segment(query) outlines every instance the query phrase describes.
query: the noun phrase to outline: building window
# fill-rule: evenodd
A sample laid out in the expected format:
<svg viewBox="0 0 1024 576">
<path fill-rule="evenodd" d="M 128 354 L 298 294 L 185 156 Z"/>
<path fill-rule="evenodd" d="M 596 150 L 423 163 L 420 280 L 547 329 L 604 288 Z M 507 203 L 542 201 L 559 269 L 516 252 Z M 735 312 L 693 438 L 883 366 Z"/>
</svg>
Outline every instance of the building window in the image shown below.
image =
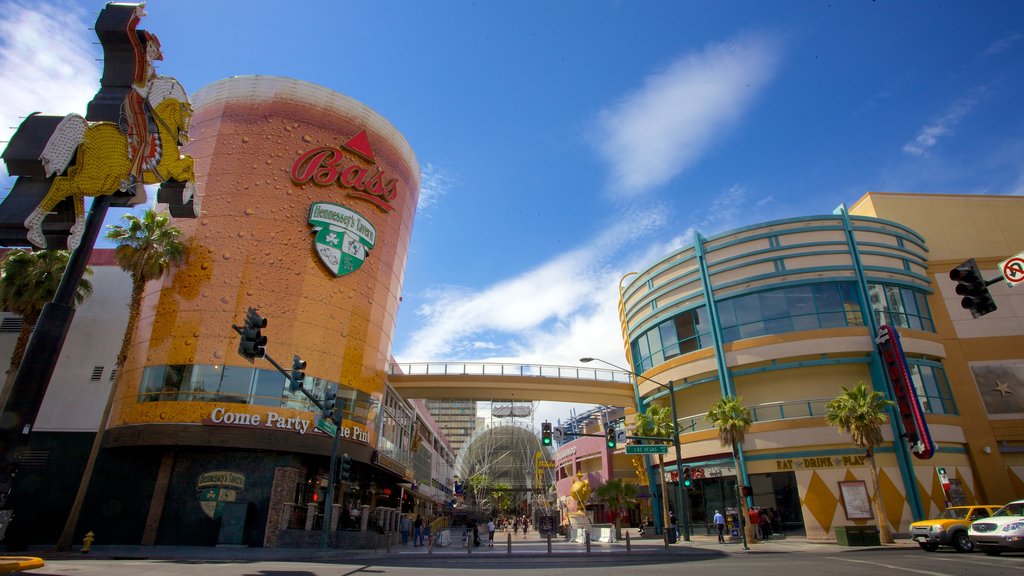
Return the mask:
<svg viewBox="0 0 1024 576">
<path fill-rule="evenodd" d="M 723 339 L 726 343 L 765 335 L 817 329 L 865 325 L 853 282 L 842 282 L 790 287 L 772 290 L 721 300 L 718 304 Z"/>
<path fill-rule="evenodd" d="M 907 359 L 908 369 L 921 405 L 922 410 L 927 413 L 957 415 L 958 413 L 950 388 L 943 369 L 939 367 L 917 362 L 912 359 Z"/>
<path fill-rule="evenodd" d="M 703 348 L 711 346 L 710 325 L 705 306 L 700 307 L 688 310 L 662 322 L 633 341 L 632 346 L 635 372 L 641 373 L 671 358 Z"/>
<path fill-rule="evenodd" d="M 869 289 L 869 297 L 873 313 L 878 325 L 886 324 L 899 328 L 906 328 L 934 332 L 934 326 L 924 293 L 910 288 L 886 284 L 870 284 Z"/>
<path fill-rule="evenodd" d="M 277 371 L 244 367 L 213 365 L 169 365 L 165 366 L 149 366 L 144 369 L 137 402 L 167 401 L 223 402 L 287 408 L 310 411 L 320 410 L 301 392 L 291 392 L 285 377 Z M 375 403 L 367 393 L 318 378 L 307 377 L 305 387 L 315 398 L 323 398 L 324 389 L 333 388 L 337 393 L 336 405 L 341 409 L 344 420 L 365 424 Z"/>
</svg>

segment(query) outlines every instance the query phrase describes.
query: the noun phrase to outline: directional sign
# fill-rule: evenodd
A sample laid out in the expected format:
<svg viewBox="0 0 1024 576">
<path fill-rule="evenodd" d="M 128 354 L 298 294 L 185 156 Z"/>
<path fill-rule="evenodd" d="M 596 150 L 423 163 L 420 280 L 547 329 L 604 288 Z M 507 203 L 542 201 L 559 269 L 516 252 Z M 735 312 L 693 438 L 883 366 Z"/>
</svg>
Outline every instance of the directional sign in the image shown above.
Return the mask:
<svg viewBox="0 0 1024 576">
<path fill-rule="evenodd" d="M 1009 287 L 1013 287 L 1018 284 L 1024 282 L 1024 251 L 1003 261 L 999 265 L 1000 271 Z"/>
<path fill-rule="evenodd" d="M 333 421 L 321 417 L 317 419 L 315 426 L 318 429 L 322 431 L 330 436 L 334 436 L 337 432 L 337 425 Z"/>
<path fill-rule="evenodd" d="M 667 454 L 668 450 L 668 445 L 626 445 L 626 454 Z"/>
</svg>

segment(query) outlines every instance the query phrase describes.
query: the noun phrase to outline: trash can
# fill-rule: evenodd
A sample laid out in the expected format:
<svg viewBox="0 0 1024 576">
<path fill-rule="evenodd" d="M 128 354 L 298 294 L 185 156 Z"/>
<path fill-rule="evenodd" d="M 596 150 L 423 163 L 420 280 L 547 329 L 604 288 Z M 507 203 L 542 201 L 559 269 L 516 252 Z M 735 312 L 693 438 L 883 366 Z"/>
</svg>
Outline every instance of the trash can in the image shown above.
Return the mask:
<svg viewBox="0 0 1024 576">
<path fill-rule="evenodd" d="M 859 539 L 859 533 L 856 526 L 838 526 L 835 528 L 836 534 L 837 544 L 843 546 L 850 546 L 859 545 L 858 541 Z"/>
<path fill-rule="evenodd" d="M 860 526 L 861 538 L 861 545 L 866 546 L 881 546 L 880 537 L 879 529 L 875 526 Z"/>
<path fill-rule="evenodd" d="M 677 528 L 674 524 L 673 526 L 669 526 L 666 530 L 666 537 L 669 544 L 673 544 L 677 542 L 678 537 L 677 536 Z"/>
</svg>

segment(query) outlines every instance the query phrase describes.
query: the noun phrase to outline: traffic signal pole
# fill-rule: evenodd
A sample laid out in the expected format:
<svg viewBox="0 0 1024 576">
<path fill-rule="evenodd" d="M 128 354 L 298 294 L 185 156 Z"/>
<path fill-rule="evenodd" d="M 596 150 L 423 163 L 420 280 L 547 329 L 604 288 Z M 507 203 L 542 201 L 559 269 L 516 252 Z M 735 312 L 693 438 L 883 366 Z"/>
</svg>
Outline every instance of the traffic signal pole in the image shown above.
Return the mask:
<svg viewBox="0 0 1024 576">
<path fill-rule="evenodd" d="M 336 426 L 330 455 L 328 485 L 327 495 L 324 504 L 324 510 L 322 531 L 320 541 L 320 549 L 327 549 L 329 532 L 331 531 L 331 524 L 333 512 L 334 489 L 337 472 L 336 470 L 340 431 L 340 425 Z"/>
</svg>

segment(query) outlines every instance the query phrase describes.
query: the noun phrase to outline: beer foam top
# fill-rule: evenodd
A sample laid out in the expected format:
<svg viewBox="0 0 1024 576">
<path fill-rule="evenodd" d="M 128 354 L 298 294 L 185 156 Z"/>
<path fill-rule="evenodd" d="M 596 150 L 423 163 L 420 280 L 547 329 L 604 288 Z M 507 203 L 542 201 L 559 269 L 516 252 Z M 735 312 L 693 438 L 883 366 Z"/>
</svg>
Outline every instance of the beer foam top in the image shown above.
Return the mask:
<svg viewBox="0 0 1024 576">
<path fill-rule="evenodd" d="M 291 78 L 263 75 L 247 75 L 230 77 L 210 84 L 197 91 L 190 99 L 195 110 L 206 106 L 234 102 L 253 102 L 288 101 L 349 117 L 371 131 L 378 137 L 388 140 L 410 163 L 417 181 L 420 177 L 418 161 L 406 139 L 389 121 L 366 105 L 354 99 L 319 85 Z"/>
</svg>

